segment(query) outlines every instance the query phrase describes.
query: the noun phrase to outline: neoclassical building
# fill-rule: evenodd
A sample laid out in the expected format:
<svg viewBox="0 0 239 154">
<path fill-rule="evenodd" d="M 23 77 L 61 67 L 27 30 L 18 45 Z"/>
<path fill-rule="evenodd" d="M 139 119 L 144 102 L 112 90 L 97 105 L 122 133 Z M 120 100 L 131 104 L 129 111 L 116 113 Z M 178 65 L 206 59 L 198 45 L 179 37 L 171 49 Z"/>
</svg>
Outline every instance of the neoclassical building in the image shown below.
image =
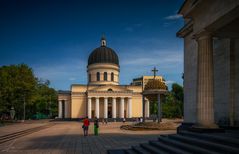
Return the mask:
<svg viewBox="0 0 239 154">
<path fill-rule="evenodd" d="M 228 126 L 232 127 L 239 126 L 239 27 L 239 0 L 215 0 L 211 1 L 201 0 L 185 0 L 178 13 L 184 17 L 185 25 L 178 31 L 177 36 L 184 38 L 184 120 L 185 124 L 191 124 L 197 127 L 210 128 L 216 128 L 219 126 Z"/>
<path fill-rule="evenodd" d="M 142 95 L 142 90 L 143 88 L 141 84 L 133 85 L 120 85 L 119 82 L 120 69 L 119 60 L 118 56 L 114 50 L 106 46 L 106 39 L 102 36 L 101 42 L 101 46 L 93 50 L 88 59 L 87 71 L 88 79 L 88 84 L 85 85 L 81 84 L 72 84 L 70 91 L 59 91 L 58 94 L 58 118 L 82 118 L 86 116 L 90 118 L 98 117 L 99 118 L 125 118 L 142 117 L 143 110 Z M 145 117 L 149 117 L 149 102 L 147 99 L 145 102 Z M 162 81 L 165 85 L 164 79 L 160 76 L 155 76 Z M 148 75 L 147 79 L 151 77 Z"/>
</svg>

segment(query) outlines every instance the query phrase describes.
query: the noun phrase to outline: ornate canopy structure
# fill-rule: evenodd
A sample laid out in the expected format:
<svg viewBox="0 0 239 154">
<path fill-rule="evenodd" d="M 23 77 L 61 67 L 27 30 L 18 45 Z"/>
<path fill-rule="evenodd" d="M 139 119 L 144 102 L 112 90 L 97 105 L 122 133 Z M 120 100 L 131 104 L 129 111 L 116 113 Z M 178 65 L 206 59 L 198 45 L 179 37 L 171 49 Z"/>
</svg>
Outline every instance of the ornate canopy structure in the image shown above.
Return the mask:
<svg viewBox="0 0 239 154">
<path fill-rule="evenodd" d="M 143 118 L 145 122 L 145 116 L 147 117 L 149 113 L 145 113 L 145 111 L 150 111 L 148 110 L 149 106 L 149 103 L 152 101 L 157 101 L 158 107 L 158 116 L 157 114 L 158 122 L 162 121 L 161 120 L 161 95 L 165 95 L 168 91 L 167 89 L 168 89 L 165 83 L 159 80 L 154 78 L 154 79 L 149 80 L 146 84 L 143 91 L 143 108 L 144 106 L 143 113 Z M 154 71 L 156 70 L 155 68 Z"/>
</svg>

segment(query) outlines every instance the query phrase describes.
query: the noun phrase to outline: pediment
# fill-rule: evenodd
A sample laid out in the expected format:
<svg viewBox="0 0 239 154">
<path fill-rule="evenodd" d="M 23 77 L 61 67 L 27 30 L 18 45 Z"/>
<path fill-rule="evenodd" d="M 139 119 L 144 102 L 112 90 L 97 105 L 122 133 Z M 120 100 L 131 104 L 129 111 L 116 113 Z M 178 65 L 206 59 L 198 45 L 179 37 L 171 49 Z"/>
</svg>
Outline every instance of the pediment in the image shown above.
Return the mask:
<svg viewBox="0 0 239 154">
<path fill-rule="evenodd" d="M 92 89 L 89 91 L 131 91 L 131 90 L 123 86 L 113 85 L 103 85 L 105 86 L 100 86 Z"/>
</svg>

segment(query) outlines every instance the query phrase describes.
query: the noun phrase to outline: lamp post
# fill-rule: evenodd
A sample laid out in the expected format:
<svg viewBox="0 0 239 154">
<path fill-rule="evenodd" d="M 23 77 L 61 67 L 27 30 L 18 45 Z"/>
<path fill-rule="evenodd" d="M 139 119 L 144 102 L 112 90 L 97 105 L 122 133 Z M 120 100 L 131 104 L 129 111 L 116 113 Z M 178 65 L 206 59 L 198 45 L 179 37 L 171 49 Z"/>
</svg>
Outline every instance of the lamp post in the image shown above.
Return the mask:
<svg viewBox="0 0 239 154">
<path fill-rule="evenodd" d="M 51 94 L 50 96 L 49 109 L 50 114 L 49 112 L 50 115 L 50 118 L 52 118 L 51 103 Z"/>
<path fill-rule="evenodd" d="M 25 108 L 25 103 L 26 105 L 25 98 L 25 92 L 24 94 L 24 99 L 23 97 L 24 101 L 24 105 L 23 103 L 24 107 L 23 105 L 24 110 L 23 121 L 24 123 L 25 120 L 25 113 L 26 115 Z"/>
<path fill-rule="evenodd" d="M 13 106 L 12 105 L 10 112 L 11 119 L 14 120 L 15 114 L 15 110 Z"/>
<path fill-rule="evenodd" d="M 23 90 L 23 118 L 22 122 L 25 122 L 26 116 L 26 94 L 28 91 L 27 90 Z"/>
</svg>

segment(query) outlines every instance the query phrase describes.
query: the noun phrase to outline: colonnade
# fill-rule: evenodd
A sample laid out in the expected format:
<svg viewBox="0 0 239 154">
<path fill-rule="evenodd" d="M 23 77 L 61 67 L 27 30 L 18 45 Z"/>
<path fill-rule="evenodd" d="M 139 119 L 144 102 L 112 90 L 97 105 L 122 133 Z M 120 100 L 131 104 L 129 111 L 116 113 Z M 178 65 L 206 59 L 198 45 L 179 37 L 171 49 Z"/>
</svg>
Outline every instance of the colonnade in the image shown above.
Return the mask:
<svg viewBox="0 0 239 154">
<path fill-rule="evenodd" d="M 127 107 L 127 117 L 125 117 L 124 110 L 125 112 L 125 97 L 120 97 L 120 102 L 119 107 L 120 105 L 119 118 L 131 118 L 132 118 L 132 99 L 131 97 L 127 97 L 127 103 L 126 101 Z M 100 101 L 99 97 L 88 97 L 88 101 L 87 110 L 88 118 L 93 118 L 92 115 L 92 99 L 95 98 L 95 115 L 98 119 L 100 116 Z M 112 118 L 116 118 L 117 113 L 116 112 L 117 110 L 116 97 L 112 97 Z M 108 118 L 108 111 L 109 97 L 104 97 L 104 118 Z"/>
</svg>

